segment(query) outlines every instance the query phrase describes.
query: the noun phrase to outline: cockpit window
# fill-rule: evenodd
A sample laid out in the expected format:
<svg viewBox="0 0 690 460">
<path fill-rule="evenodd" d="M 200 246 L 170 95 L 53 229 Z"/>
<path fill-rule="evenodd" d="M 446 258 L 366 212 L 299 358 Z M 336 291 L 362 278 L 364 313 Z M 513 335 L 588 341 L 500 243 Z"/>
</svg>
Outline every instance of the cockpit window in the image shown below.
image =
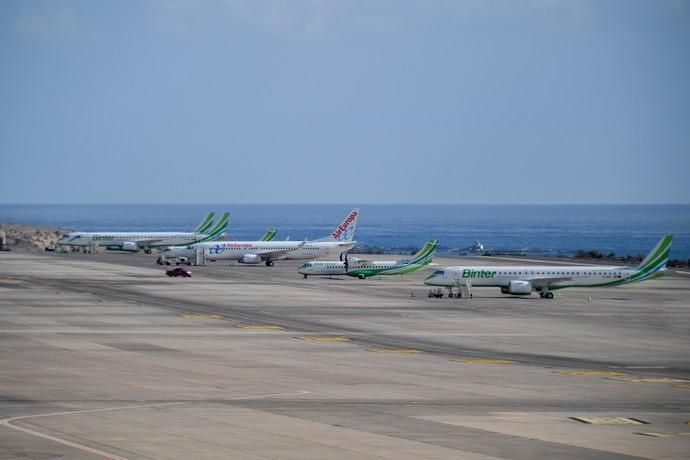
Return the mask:
<svg viewBox="0 0 690 460">
<path fill-rule="evenodd" d="M 442 270 L 438 270 L 434 272 L 433 275 L 443 275 L 446 273 Z"/>
</svg>

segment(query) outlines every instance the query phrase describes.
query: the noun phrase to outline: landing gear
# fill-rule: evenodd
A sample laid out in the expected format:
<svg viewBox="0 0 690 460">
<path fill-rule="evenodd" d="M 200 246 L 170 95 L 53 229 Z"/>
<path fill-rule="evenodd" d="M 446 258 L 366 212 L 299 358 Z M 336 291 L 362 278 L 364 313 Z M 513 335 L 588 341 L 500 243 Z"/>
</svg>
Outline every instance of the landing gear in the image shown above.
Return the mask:
<svg viewBox="0 0 690 460">
<path fill-rule="evenodd" d="M 152 250 L 150 249 L 145 249 L 144 252 L 146 254 L 151 254 L 152 252 Z"/>
<path fill-rule="evenodd" d="M 434 288 L 429 291 L 428 296 L 430 298 L 442 298 L 444 295 L 442 288 Z"/>
<path fill-rule="evenodd" d="M 265 263 L 266 266 L 270 267 L 274 266 L 274 265 L 273 261 L 269 259 Z"/>
<path fill-rule="evenodd" d="M 358 278 L 362 280 L 366 278 L 366 275 L 362 274 L 360 274 L 359 273 Z"/>
<path fill-rule="evenodd" d="M 306 274 L 303 275 L 305 280 L 306 279 L 308 278 L 308 275 Z"/>
<path fill-rule="evenodd" d="M 540 292 L 540 297 L 543 298 L 553 299 L 554 297 L 553 293 L 548 291 L 546 292 Z"/>
</svg>

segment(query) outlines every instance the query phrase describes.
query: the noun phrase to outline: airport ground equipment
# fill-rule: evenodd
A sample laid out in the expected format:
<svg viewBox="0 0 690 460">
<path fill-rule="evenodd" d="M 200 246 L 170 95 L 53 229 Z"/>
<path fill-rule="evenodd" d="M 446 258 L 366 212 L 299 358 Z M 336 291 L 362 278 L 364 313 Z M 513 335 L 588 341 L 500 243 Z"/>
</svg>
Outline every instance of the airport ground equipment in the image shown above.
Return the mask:
<svg viewBox="0 0 690 460">
<path fill-rule="evenodd" d="M 4 231 L 0 231 L 0 251 L 10 251 L 10 247 L 7 247 L 6 232 Z"/>
<path fill-rule="evenodd" d="M 202 246 L 196 246 L 194 249 L 194 265 L 197 266 L 202 266 L 206 265 L 205 248 Z"/>
</svg>

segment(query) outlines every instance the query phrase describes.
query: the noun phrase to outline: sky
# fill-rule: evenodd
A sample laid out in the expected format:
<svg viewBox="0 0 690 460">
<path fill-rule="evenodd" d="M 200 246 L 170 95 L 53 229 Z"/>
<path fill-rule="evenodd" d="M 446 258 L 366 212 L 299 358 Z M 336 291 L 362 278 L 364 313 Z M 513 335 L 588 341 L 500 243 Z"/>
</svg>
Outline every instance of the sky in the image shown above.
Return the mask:
<svg viewBox="0 0 690 460">
<path fill-rule="evenodd" d="M 419 0 L 354 0 L 58 1 L 4 0 L 0 5 L 0 203 L 686 203 L 690 203 L 690 1 L 676 0 Z"/>
</svg>

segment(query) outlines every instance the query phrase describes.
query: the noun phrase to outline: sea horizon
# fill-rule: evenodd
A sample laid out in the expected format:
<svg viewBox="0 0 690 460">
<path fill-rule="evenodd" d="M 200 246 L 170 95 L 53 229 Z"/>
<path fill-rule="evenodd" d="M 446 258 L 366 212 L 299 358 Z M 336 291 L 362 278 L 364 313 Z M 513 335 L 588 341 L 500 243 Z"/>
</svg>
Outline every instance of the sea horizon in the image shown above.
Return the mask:
<svg viewBox="0 0 690 460">
<path fill-rule="evenodd" d="M 0 204 L 0 222 L 42 225 L 82 231 L 191 231 L 208 212 L 231 212 L 228 239 L 249 240 L 258 239 L 269 226 L 278 227 L 278 239 L 314 239 L 328 235 L 353 207 L 359 207 L 361 211 L 355 238 L 361 246 L 381 248 L 388 252 L 406 252 L 422 246 L 428 239 L 439 239 L 439 254 L 458 254 L 479 240 L 488 251 L 524 253 L 528 255 L 571 256 L 581 250 L 598 250 L 606 254 L 613 253 L 618 256 L 636 256 L 647 253 L 664 234 L 670 233 L 675 236 L 670 258 L 690 259 L 690 204 L 576 204 L 480 204 L 363 204 L 343 203 L 337 204 L 243 203 L 127 204 L 107 203 L 63 204 Z"/>
</svg>

